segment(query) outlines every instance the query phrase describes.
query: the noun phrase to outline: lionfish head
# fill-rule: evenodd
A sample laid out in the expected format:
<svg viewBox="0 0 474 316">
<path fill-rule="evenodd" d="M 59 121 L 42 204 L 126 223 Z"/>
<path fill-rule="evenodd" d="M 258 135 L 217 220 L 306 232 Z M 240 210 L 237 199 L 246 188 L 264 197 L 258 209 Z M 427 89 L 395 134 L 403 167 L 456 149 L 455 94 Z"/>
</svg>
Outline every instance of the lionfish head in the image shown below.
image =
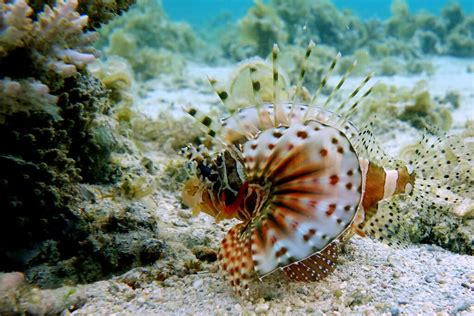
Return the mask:
<svg viewBox="0 0 474 316">
<path fill-rule="evenodd" d="M 230 147 L 224 149 L 216 154 L 211 155 L 204 146 L 195 147 L 191 145 L 185 148 L 183 153 L 189 159 L 188 166 L 191 176 L 185 184 L 182 195 L 184 203 L 193 210 L 193 214 L 197 214 L 200 210 L 214 217 L 218 221 L 222 219 L 240 218 L 239 210 L 248 192 L 248 183 L 245 176 L 243 160 L 237 149 Z"/>
</svg>

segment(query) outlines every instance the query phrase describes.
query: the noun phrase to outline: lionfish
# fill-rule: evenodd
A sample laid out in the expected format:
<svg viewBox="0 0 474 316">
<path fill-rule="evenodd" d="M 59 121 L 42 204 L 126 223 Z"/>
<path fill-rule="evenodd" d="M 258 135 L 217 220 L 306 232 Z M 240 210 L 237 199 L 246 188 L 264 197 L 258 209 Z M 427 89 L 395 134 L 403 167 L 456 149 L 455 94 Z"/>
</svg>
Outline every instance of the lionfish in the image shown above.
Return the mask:
<svg viewBox="0 0 474 316">
<path fill-rule="evenodd" d="M 384 154 L 373 137 L 370 124 L 359 131 L 349 119 L 363 99 L 371 93 L 372 88 L 365 89 L 373 74 L 367 75 L 353 91 L 331 110 L 332 101 L 355 65 L 349 68 L 323 102 L 318 102 L 318 97 L 324 89 L 340 55 L 335 57 L 323 76 L 317 90 L 307 103 L 297 99 L 302 93 L 307 61 L 315 45 L 310 41 L 304 57 L 296 86 L 289 89 L 283 71 L 278 67 L 279 47 L 274 44 L 271 62 L 249 61 L 243 68 L 250 93 L 235 96 L 242 106 L 226 118 L 215 120 L 194 108 L 190 107 L 185 110 L 202 124 L 218 149 L 213 152 L 203 146 L 196 147 L 189 145 L 184 152 L 189 160 L 191 175 L 183 189 L 183 201 L 196 213 L 202 211 L 212 216 L 218 221 L 224 219 L 239 219 L 239 223 L 229 230 L 221 243 L 218 254 L 219 266 L 225 277 L 238 295 L 249 292 L 249 281 L 255 277 L 260 279 L 276 270 L 282 270 L 290 279 L 298 281 L 318 281 L 334 270 L 340 244 L 356 233 L 362 236 L 369 235 L 389 243 L 401 243 L 400 215 L 406 212 L 393 197 L 402 195 L 414 202 L 415 207 L 441 209 L 440 205 L 432 203 L 433 199 L 442 200 L 446 208 L 460 202 L 458 195 L 464 188 L 448 186 L 450 178 L 460 178 L 459 174 L 435 174 L 432 170 L 459 162 L 467 155 L 459 152 L 460 142 L 453 138 L 422 139 L 423 149 L 417 149 L 417 160 L 408 163 L 390 158 Z M 210 83 L 224 105 L 231 109 L 229 91 L 218 86 L 216 79 L 209 78 Z"/>
</svg>

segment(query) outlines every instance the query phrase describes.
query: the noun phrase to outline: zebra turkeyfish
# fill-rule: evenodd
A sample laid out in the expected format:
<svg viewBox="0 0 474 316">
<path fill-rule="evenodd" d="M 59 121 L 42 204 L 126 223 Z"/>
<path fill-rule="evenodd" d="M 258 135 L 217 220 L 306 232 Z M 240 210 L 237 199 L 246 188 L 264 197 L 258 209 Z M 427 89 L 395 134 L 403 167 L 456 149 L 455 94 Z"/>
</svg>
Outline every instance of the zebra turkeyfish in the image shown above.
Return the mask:
<svg viewBox="0 0 474 316">
<path fill-rule="evenodd" d="M 324 75 L 316 92 L 311 97 L 301 98 L 305 91 L 303 84 L 306 71 L 306 63 L 316 44 L 309 42 L 296 85 L 290 89 L 287 78 L 278 66 L 279 48 L 274 44 L 271 63 L 253 59 L 244 64 L 233 83 L 247 79 L 247 90 L 235 88 L 227 89 L 220 87 L 215 79 L 208 78 L 223 104 L 231 111 L 231 115 L 220 120 L 214 119 L 191 107 L 185 111 L 199 121 L 213 140 L 215 150 L 189 145 L 182 153 L 189 159 L 190 177 L 183 187 L 182 198 L 195 214 L 202 210 L 217 220 L 238 219 L 239 223 L 229 230 L 221 243 L 218 254 L 219 266 L 224 276 L 239 295 L 248 293 L 251 278 L 260 278 L 281 269 L 290 279 L 298 281 L 318 281 L 335 269 L 340 244 L 356 233 L 362 236 L 369 235 L 391 244 L 403 241 L 400 217 L 405 211 L 394 197 L 401 196 L 411 200 L 419 208 L 429 207 L 441 211 L 460 202 L 458 195 L 464 188 L 450 187 L 449 180 L 460 175 L 436 174 L 432 170 L 454 163 L 459 163 L 469 155 L 460 150 L 460 141 L 453 136 L 439 137 L 434 140 L 425 136 L 421 142 L 423 149 L 417 149 L 417 159 L 407 163 L 387 157 L 377 144 L 371 131 L 371 123 L 359 130 L 349 119 L 363 99 L 371 93 L 372 88 L 366 88 L 373 74 L 367 75 L 350 94 L 335 104 L 335 96 L 355 65 L 349 68 L 325 99 L 318 101 L 340 54 L 335 57 Z M 431 203 L 433 199 L 442 200 L 444 207 Z"/>
</svg>

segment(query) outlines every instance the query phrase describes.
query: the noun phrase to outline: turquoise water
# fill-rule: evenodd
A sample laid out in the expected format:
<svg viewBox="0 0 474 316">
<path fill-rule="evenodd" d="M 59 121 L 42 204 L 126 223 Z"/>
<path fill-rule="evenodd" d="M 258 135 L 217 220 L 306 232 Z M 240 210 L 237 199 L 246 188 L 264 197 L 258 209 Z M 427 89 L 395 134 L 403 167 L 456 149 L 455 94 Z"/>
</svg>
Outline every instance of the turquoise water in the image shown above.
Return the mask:
<svg viewBox="0 0 474 316">
<path fill-rule="evenodd" d="M 194 26 L 199 27 L 214 19 L 220 15 L 236 20 L 244 16 L 246 12 L 253 4 L 254 0 L 202 0 L 198 1 L 192 0 L 162 0 L 163 5 L 170 18 L 174 20 L 187 22 Z M 390 15 L 390 7 L 392 2 L 388 0 L 333 0 L 332 2 L 340 9 L 348 9 L 365 19 L 374 18 L 387 19 Z M 412 0 L 407 2 L 413 14 L 422 10 L 428 11 L 438 15 L 444 5 L 458 2 L 466 13 L 470 13 L 474 12 L 474 0 L 461 0 L 457 1 L 435 0 Z"/>
</svg>

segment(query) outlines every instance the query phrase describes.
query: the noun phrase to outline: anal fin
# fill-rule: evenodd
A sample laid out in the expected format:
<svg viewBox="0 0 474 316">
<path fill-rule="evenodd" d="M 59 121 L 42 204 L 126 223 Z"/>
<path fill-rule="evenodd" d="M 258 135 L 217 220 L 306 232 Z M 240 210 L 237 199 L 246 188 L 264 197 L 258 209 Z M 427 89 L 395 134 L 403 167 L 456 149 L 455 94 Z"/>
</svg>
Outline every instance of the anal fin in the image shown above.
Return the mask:
<svg viewBox="0 0 474 316">
<path fill-rule="evenodd" d="M 334 241 L 320 252 L 316 253 L 309 257 L 301 261 L 289 265 L 283 268 L 284 273 L 292 280 L 295 281 L 312 282 L 321 280 L 330 274 L 335 268 L 338 255 L 338 241 Z"/>
</svg>

